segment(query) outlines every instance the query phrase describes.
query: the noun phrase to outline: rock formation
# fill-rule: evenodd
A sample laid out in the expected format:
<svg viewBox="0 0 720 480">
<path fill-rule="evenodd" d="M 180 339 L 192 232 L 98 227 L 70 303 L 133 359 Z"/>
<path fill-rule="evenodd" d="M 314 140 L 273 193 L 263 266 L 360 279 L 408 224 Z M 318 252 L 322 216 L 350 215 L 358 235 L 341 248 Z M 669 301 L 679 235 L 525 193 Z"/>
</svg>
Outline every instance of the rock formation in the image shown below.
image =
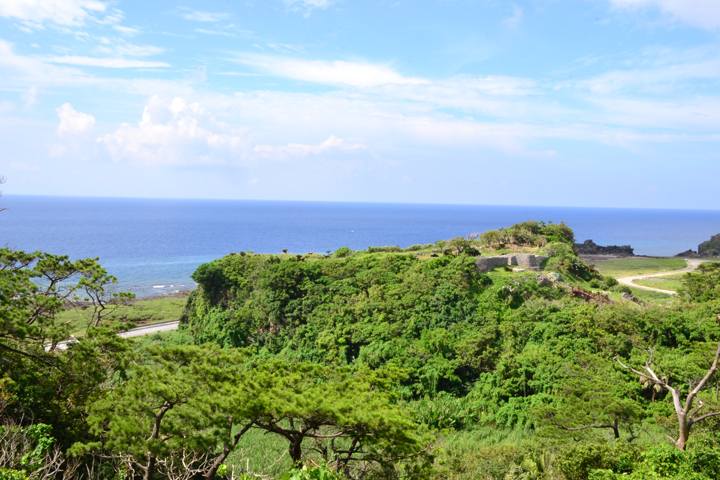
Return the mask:
<svg viewBox="0 0 720 480">
<path fill-rule="evenodd" d="M 712 236 L 710 240 L 704 242 L 699 245 L 697 252 L 690 250 L 677 254 L 676 257 L 693 258 L 701 258 L 720 257 L 720 234 Z"/>
<path fill-rule="evenodd" d="M 575 243 L 575 247 L 580 255 L 612 255 L 624 257 L 629 256 L 634 256 L 634 250 L 630 245 L 618 246 L 600 246 L 595 244 L 590 238 L 581 244 Z"/>
</svg>

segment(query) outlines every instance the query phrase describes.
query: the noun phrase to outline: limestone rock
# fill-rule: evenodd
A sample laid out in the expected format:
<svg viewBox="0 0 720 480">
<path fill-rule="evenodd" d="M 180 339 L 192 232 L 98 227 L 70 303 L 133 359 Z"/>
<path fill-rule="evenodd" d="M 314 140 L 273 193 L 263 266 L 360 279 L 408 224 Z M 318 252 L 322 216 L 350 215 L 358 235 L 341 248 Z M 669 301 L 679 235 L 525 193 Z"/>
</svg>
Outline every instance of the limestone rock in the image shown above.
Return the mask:
<svg viewBox="0 0 720 480">
<path fill-rule="evenodd" d="M 675 255 L 675 257 L 688 258 L 703 258 L 720 257 L 720 234 L 717 234 L 709 240 L 702 243 L 698 246 L 697 252 L 690 250 Z"/>
<path fill-rule="evenodd" d="M 630 256 L 634 256 L 634 250 L 630 245 L 618 246 L 615 245 L 611 246 L 602 246 L 595 244 L 590 238 L 581 244 L 577 243 L 574 245 L 580 255 L 614 255 L 623 257 Z"/>
</svg>

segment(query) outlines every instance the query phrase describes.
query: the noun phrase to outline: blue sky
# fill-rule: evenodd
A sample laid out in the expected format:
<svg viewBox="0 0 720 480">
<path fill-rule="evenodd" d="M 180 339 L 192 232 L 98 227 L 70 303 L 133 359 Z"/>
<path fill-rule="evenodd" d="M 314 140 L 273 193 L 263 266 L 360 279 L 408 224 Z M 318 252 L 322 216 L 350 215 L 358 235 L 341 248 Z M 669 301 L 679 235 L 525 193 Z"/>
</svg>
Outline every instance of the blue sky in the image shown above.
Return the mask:
<svg viewBox="0 0 720 480">
<path fill-rule="evenodd" d="M 399 0 L 395 1 L 313 0 L 208 1 L 3 0 L 0 4 L 0 173 L 6 177 L 5 194 L 258 199 L 720 209 L 720 2 L 716 0 Z"/>
</svg>

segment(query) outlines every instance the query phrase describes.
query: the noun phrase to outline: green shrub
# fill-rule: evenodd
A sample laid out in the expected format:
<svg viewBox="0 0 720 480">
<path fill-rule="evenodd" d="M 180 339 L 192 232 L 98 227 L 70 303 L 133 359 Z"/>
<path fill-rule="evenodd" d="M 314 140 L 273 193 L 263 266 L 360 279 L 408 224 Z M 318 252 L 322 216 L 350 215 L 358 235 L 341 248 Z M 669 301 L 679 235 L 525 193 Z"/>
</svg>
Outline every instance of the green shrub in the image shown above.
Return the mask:
<svg viewBox="0 0 720 480">
<path fill-rule="evenodd" d="M 620 283 L 613 277 L 609 276 L 605 276 L 602 280 L 604 284 L 606 289 L 610 289 L 618 285 Z"/>
<path fill-rule="evenodd" d="M 328 468 L 322 466 L 316 467 L 310 467 L 304 466 L 301 468 L 296 468 L 280 477 L 280 480 L 342 480 L 342 477 L 338 473 L 333 471 Z M 249 480 L 253 477 L 245 476 L 241 476 L 239 480 L 246 480 L 245 477 Z"/>
<path fill-rule="evenodd" d="M 227 285 L 227 280 L 224 274 L 223 267 L 216 261 L 200 265 L 190 277 L 202 288 L 203 292 L 208 299 L 214 303 L 217 302 L 223 290 Z"/>
<path fill-rule="evenodd" d="M 381 246 L 379 247 L 368 247 L 367 252 L 370 253 L 383 253 L 381 252 L 389 253 L 393 253 L 402 252 L 402 249 L 398 246 Z"/>
<path fill-rule="evenodd" d="M 25 472 L 19 470 L 15 470 L 3 468 L 0 467 L 0 480 L 29 480 Z"/>
<path fill-rule="evenodd" d="M 424 398 L 415 403 L 412 407 L 415 418 L 418 423 L 436 429 L 444 429 L 453 428 L 458 429 L 475 422 L 479 419 L 467 397 L 458 398 L 446 392 L 439 392 L 435 398 Z"/>
<path fill-rule="evenodd" d="M 618 284 L 611 288 L 612 291 L 620 293 L 632 293 L 632 289 L 626 285 Z"/>
<path fill-rule="evenodd" d="M 618 443 L 581 443 L 564 448 L 558 455 L 555 462 L 555 467 L 569 480 L 587 480 L 591 478 L 598 480 L 608 478 L 609 472 L 626 473 L 632 467 L 631 459 L 638 454 L 636 447 L 626 443 L 616 442 Z M 594 473 L 592 477 L 590 475 L 593 470 L 602 470 L 603 472 Z"/>
<path fill-rule="evenodd" d="M 346 257 L 352 253 L 352 249 L 351 251 L 348 247 L 342 247 L 335 251 L 334 255 L 339 258 L 343 258 Z"/>
<path fill-rule="evenodd" d="M 695 272 L 685 274 L 682 278 L 684 286 L 677 292 L 695 302 L 707 302 L 705 301 L 720 299 L 720 262 L 714 262 L 700 264 Z"/>
</svg>

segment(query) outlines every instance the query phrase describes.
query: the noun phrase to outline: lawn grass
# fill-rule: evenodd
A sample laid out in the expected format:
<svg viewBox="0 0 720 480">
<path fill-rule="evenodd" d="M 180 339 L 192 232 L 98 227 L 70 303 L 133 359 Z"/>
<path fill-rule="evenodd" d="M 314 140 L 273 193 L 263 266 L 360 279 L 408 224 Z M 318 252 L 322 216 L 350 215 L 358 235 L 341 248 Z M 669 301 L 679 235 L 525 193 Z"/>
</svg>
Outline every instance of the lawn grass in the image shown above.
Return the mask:
<svg viewBox="0 0 720 480">
<path fill-rule="evenodd" d="M 612 259 L 606 262 L 600 262 L 595 265 L 596 269 L 603 275 L 611 276 L 616 278 L 637 275 L 659 273 L 682 269 L 687 266 L 685 260 L 678 258 L 661 258 L 639 257 L 632 257 L 628 258 L 620 258 Z"/>
<path fill-rule="evenodd" d="M 154 297 L 150 299 L 140 299 L 129 305 L 120 307 L 112 314 L 106 317 L 110 320 L 131 321 L 129 322 L 146 324 L 179 319 L 185 307 L 187 296 L 173 296 L 171 297 Z M 64 310 L 57 315 L 58 323 L 70 323 L 74 335 L 82 335 L 91 319 L 92 309 L 77 309 Z"/>
<path fill-rule="evenodd" d="M 676 274 L 660 277 L 656 277 L 632 281 L 634 283 L 643 286 L 673 291 L 678 291 L 679 288 L 683 286 L 682 277 L 686 274 Z"/>
</svg>

